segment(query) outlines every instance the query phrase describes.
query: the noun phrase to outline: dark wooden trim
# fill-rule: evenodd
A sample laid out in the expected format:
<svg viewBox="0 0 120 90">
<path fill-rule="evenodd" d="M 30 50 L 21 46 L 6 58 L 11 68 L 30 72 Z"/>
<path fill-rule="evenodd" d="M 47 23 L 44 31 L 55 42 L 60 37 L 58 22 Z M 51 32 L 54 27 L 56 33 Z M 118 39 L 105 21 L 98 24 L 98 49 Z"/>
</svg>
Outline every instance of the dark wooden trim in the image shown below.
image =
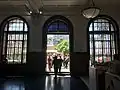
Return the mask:
<svg viewBox="0 0 120 90">
<path fill-rule="evenodd" d="M 26 22 L 28 30 L 27 33 L 28 31 L 27 36 L 27 49 L 26 62 L 27 63 L 28 56 L 29 48 L 29 37 L 30 27 L 26 19 L 19 15 L 13 15 L 11 16 L 10 16 L 6 18 L 1 22 L 0 27 L 0 43 L 2 43 L 2 48 L 3 46 L 3 40 L 4 34 L 3 36 L 4 32 L 4 29 L 6 24 L 10 22 L 9 21 L 14 19 L 17 18 L 18 18 L 24 21 L 25 24 Z M 3 47 L 1 51 L 0 50 L 2 56 Z M 0 57 L 0 59 L 1 59 L 1 58 Z"/>
<path fill-rule="evenodd" d="M 67 25 L 68 24 L 68 31 L 69 33 L 68 34 L 69 34 L 69 38 L 70 38 L 70 57 L 72 59 L 73 48 L 74 49 L 74 41 L 73 40 L 74 40 L 74 36 L 73 36 L 74 34 L 73 34 L 73 26 L 70 20 L 69 20 L 65 17 L 61 15 L 55 15 L 55 16 L 53 16 L 47 19 L 47 21 L 44 23 L 44 26 L 43 25 L 42 42 L 43 44 L 42 44 L 42 48 L 43 50 L 42 50 L 45 53 L 44 59 L 46 59 L 46 49 L 47 49 L 46 43 L 47 44 L 47 41 L 46 40 L 47 40 L 47 32 L 48 32 L 48 27 L 50 22 L 51 23 L 52 21 L 54 21 L 54 20 L 62 20 L 62 21 L 65 21 Z M 66 32 L 65 33 L 62 33 L 62 34 L 66 34 Z M 58 34 L 57 32 L 56 34 Z M 46 65 L 45 65 L 46 68 Z M 50 34 L 50 33 L 49 33 Z M 55 34 L 55 33 L 54 33 Z M 61 34 L 61 33 L 60 33 Z"/>
</svg>

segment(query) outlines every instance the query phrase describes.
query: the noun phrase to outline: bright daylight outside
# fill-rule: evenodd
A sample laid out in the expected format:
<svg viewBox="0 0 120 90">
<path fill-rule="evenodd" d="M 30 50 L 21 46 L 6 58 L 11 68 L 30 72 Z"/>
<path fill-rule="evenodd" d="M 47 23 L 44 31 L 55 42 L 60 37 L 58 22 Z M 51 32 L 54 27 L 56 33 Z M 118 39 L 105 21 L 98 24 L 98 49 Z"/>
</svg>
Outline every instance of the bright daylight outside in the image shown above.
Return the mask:
<svg viewBox="0 0 120 90">
<path fill-rule="evenodd" d="M 69 50 L 69 35 L 65 35 L 53 34 L 48 34 L 47 37 L 47 52 L 46 50 L 47 53 L 46 64 L 47 62 L 46 67 L 46 71 L 49 72 L 54 72 L 53 63 L 53 58 L 56 54 L 58 60 L 59 58 L 61 61 L 61 70 L 59 71 L 64 72 L 70 72 L 69 67 L 70 67 L 70 63 Z"/>
<path fill-rule="evenodd" d="M 113 60 L 113 57 L 115 53 L 116 48 L 115 43 L 115 37 L 116 39 L 114 28 L 107 20 L 101 19 L 97 19 L 99 20 L 93 21 L 95 22 L 91 24 L 89 28 L 89 34 L 90 32 L 89 37 L 90 53 L 90 60 L 92 63 L 93 64 L 98 63 L 102 63 L 109 62 Z"/>
</svg>

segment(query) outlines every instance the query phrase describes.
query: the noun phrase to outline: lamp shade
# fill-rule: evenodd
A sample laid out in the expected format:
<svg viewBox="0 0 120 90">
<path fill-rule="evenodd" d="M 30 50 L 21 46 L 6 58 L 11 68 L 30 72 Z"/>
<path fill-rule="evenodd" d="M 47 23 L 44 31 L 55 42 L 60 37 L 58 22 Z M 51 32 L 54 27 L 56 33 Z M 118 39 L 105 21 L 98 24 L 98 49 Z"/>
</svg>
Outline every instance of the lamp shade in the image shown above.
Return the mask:
<svg viewBox="0 0 120 90">
<path fill-rule="evenodd" d="M 97 16 L 98 16 L 99 12 L 100 14 L 100 9 L 96 7 L 89 7 L 82 10 L 82 15 L 87 18 L 93 18 Z"/>
</svg>

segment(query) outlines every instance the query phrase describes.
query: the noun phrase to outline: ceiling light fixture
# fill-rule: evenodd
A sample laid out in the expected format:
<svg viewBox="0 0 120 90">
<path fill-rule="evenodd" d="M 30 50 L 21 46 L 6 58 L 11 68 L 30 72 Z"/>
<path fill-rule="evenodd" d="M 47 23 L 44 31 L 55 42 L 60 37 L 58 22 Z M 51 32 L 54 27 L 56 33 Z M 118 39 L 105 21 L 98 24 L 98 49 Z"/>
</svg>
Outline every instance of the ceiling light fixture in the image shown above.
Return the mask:
<svg viewBox="0 0 120 90">
<path fill-rule="evenodd" d="M 28 12 L 31 14 L 32 14 L 32 11 Z"/>
<path fill-rule="evenodd" d="M 39 10 L 39 14 L 42 14 L 44 12 L 40 11 Z"/>
<path fill-rule="evenodd" d="M 88 7 L 83 9 L 82 11 L 82 15 L 87 18 L 90 19 L 88 18 L 93 18 L 99 15 L 100 11 L 100 8 L 96 7 L 94 1 L 92 0 L 91 1 L 90 3 L 93 3 Z"/>
</svg>

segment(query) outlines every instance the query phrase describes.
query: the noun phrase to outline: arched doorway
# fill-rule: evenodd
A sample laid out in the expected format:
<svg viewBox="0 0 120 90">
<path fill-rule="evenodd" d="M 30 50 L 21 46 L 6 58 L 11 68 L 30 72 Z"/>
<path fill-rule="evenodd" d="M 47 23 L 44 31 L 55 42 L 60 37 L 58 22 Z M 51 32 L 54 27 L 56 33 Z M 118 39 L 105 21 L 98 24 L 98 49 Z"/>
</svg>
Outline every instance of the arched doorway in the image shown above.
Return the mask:
<svg viewBox="0 0 120 90">
<path fill-rule="evenodd" d="M 72 23 L 65 17 L 60 15 L 56 15 L 51 17 L 45 22 L 43 29 L 43 47 L 45 55 L 44 60 L 45 58 L 46 66 L 46 72 L 51 73 L 55 72 L 54 71 L 53 67 L 51 67 L 54 55 L 57 55 L 58 58 L 60 58 L 60 55 L 63 61 L 62 62 L 61 73 L 70 73 L 70 66 L 71 52 L 73 52 L 73 28 Z M 50 58 L 50 60 L 47 59 Z"/>
</svg>

